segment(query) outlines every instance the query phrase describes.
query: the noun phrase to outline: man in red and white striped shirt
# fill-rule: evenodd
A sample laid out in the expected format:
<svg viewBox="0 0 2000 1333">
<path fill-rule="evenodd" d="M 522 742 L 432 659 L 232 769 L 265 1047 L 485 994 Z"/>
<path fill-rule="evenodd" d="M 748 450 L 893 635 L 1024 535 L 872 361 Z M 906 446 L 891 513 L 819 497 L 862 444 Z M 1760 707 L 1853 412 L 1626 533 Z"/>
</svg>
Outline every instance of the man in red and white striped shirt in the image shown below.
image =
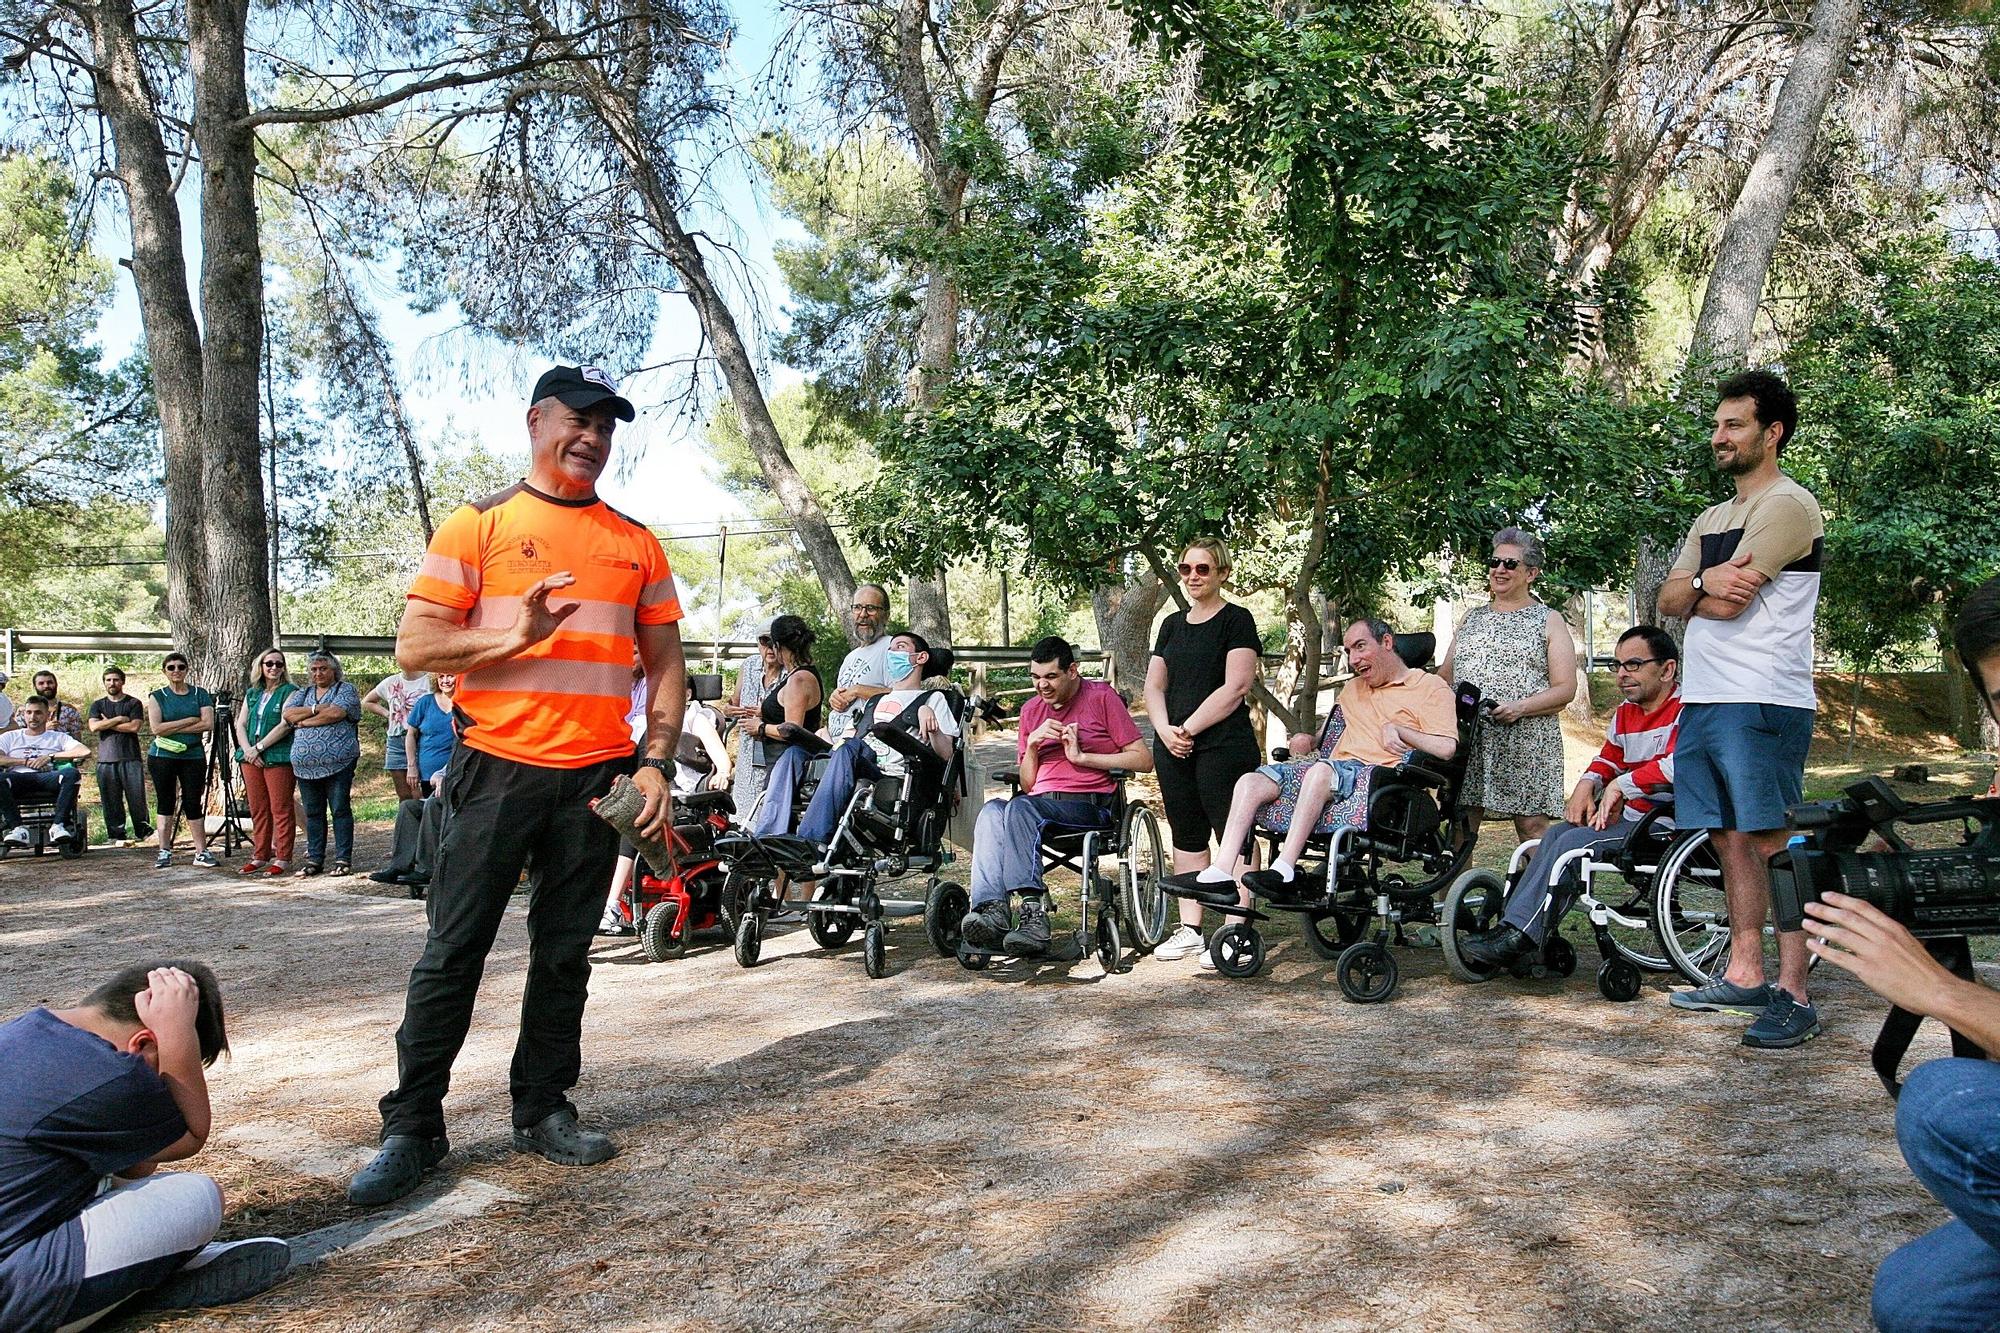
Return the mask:
<svg viewBox="0 0 2000 1333">
<path fill-rule="evenodd" d="M 1538 950 L 1581 891 L 1581 876 L 1567 874 L 1552 883 L 1554 869 L 1566 854 L 1586 848 L 1605 856 L 1620 847 L 1642 816 L 1672 794 L 1674 745 L 1681 708 L 1678 647 L 1670 635 L 1651 625 L 1632 628 L 1619 638 L 1614 668 L 1623 700 L 1614 713 L 1605 744 L 1570 794 L 1563 822 L 1550 826 L 1510 894 L 1500 925 L 1459 941 L 1460 954 L 1474 962 L 1501 968 Z"/>
</svg>

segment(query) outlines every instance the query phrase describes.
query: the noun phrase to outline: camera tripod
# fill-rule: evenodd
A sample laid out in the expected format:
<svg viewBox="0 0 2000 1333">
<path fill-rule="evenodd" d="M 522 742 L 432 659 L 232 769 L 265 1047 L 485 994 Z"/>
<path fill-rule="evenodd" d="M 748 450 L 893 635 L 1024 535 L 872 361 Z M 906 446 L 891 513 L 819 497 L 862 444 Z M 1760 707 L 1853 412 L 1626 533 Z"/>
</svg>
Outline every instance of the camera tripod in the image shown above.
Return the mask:
<svg viewBox="0 0 2000 1333">
<path fill-rule="evenodd" d="M 247 808 L 239 801 L 234 753 L 235 744 L 234 723 L 235 698 L 223 690 L 216 695 L 214 720 L 211 726 L 204 793 L 212 793 L 219 783 L 222 795 L 222 854 L 226 857 L 235 857 L 246 838 L 239 823 L 239 813 L 247 813 Z"/>
</svg>

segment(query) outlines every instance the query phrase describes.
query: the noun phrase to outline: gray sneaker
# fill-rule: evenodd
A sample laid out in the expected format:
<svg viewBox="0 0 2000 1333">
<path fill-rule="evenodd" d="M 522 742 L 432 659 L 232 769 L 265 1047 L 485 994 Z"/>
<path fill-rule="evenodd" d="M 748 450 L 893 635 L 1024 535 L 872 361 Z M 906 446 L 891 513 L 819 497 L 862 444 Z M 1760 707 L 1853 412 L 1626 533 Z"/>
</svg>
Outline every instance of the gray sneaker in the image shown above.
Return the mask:
<svg viewBox="0 0 2000 1333">
<path fill-rule="evenodd" d="M 1816 1009 L 1808 1002 L 1799 1002 L 1786 990 L 1778 988 L 1764 1011 L 1743 1035 L 1742 1045 L 1759 1049 L 1784 1049 L 1798 1046 L 1820 1034 L 1821 1026 Z"/>
<path fill-rule="evenodd" d="M 963 916 L 960 923 L 961 936 L 967 945 L 976 950 L 992 952 L 1000 950 L 1003 946 L 1005 937 L 1013 925 L 1012 914 L 1006 898 L 991 900 L 972 909 Z"/>
<path fill-rule="evenodd" d="M 1046 902 L 1042 894 L 1023 894 L 1021 903 L 1018 926 L 1005 935 L 1003 943 L 1008 952 L 1016 955 L 1033 956 L 1046 952 L 1052 940 Z"/>
<path fill-rule="evenodd" d="M 1749 1018 L 1758 1018 L 1771 1005 L 1774 989 L 1766 982 L 1754 988 L 1742 988 L 1719 976 L 1707 984 L 1690 990 L 1673 992 L 1669 1001 L 1671 1007 L 1686 1011 L 1706 1011 L 1730 1013 Z"/>
<path fill-rule="evenodd" d="M 288 1244 L 280 1238 L 264 1237 L 212 1244 L 205 1247 L 143 1300 L 144 1307 L 166 1310 L 227 1305 L 258 1294 L 275 1284 L 285 1273 L 291 1258 Z"/>
<path fill-rule="evenodd" d="M 616 1155 L 616 1146 L 607 1134 L 580 1128 L 575 1112 L 564 1109 L 554 1112 L 532 1127 L 518 1127 L 512 1132 L 515 1151 L 535 1153 L 559 1165 L 578 1166 L 596 1165 Z"/>
</svg>

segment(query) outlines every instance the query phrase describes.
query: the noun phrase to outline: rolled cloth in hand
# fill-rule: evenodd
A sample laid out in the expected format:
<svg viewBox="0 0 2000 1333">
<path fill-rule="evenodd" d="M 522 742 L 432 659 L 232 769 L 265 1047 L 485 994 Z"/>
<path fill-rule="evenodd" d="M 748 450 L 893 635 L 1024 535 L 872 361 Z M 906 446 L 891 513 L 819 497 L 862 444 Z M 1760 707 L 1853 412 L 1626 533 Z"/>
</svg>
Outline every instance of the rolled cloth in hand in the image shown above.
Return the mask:
<svg viewBox="0 0 2000 1333">
<path fill-rule="evenodd" d="M 673 852 L 667 841 L 642 835 L 635 825 L 645 803 L 645 796 L 627 775 L 618 775 L 608 793 L 591 804 L 595 813 L 619 832 L 635 849 L 651 868 L 656 877 L 669 878 L 675 873 L 676 865 Z"/>
</svg>

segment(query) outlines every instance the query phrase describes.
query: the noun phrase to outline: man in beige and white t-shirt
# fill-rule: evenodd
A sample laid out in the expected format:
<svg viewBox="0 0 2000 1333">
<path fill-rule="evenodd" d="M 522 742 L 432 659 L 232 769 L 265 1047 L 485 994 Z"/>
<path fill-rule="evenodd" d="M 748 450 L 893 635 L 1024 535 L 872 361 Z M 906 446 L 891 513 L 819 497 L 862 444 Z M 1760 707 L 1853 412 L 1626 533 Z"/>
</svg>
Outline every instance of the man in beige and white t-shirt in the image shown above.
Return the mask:
<svg viewBox="0 0 2000 1333">
<path fill-rule="evenodd" d="M 1676 823 L 1683 829 L 1708 828 L 1721 861 L 1732 937 L 1727 969 L 1708 984 L 1670 998 L 1675 1008 L 1733 1013 L 1754 1018 L 1743 1044 L 1765 1049 L 1797 1046 L 1817 1035 L 1821 1023 L 1806 994 L 1808 953 L 1802 931 L 1780 931 L 1777 987 L 1765 981 L 1763 927 L 1771 906 L 1767 859 L 1786 843 L 1786 809 L 1799 800 L 1816 707 L 1813 679 L 1813 621 L 1820 583 L 1824 523 L 1815 498 L 1780 470 L 1780 454 L 1796 430 L 1797 400 L 1780 376 L 1763 370 L 1738 373 L 1720 384 L 1711 446 L 1718 468 L 1734 479 L 1737 495 L 1699 515 L 1658 597 L 1661 614 L 1687 617 L 1681 720 L 1676 748 Z"/>
</svg>

